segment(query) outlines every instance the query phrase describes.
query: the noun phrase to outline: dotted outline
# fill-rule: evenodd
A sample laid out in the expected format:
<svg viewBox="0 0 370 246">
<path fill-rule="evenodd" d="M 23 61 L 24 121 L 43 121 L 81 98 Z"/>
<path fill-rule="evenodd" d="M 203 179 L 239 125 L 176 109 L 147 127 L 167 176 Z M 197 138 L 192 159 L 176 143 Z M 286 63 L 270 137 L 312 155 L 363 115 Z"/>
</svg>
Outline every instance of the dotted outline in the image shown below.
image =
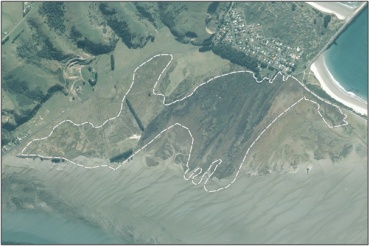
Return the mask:
<svg viewBox="0 0 370 246">
<path fill-rule="evenodd" d="M 216 76 L 199 85 L 188 95 L 180 99 L 174 101 L 170 103 L 166 103 L 166 96 L 155 92 L 155 89 L 162 75 L 173 60 L 173 54 L 159 54 L 152 57 L 138 66 L 134 71 L 131 85 L 121 101 L 121 107 L 117 115 L 117 116 L 109 118 L 100 125 L 96 126 L 92 123 L 88 121 L 78 124 L 70 120 L 64 120 L 54 126 L 52 130 L 48 136 L 41 138 L 36 138 L 30 141 L 23 149 L 19 156 L 29 158 L 39 157 L 46 159 L 61 159 L 69 162 L 75 165 L 89 169 L 94 169 L 100 167 L 107 167 L 113 170 L 117 170 L 131 158 L 137 154 L 165 132 L 175 126 L 179 126 L 187 130 L 191 138 L 191 146 L 190 146 L 188 159 L 186 165 L 186 169 L 183 176 L 185 180 L 191 179 L 194 185 L 199 185 L 203 180 L 206 174 L 208 176 L 203 185 L 205 191 L 212 193 L 229 188 L 236 180 L 247 156 L 250 150 L 267 129 L 278 119 L 303 100 L 308 101 L 317 105 L 317 111 L 321 118 L 329 128 L 334 128 L 348 125 L 348 122 L 346 121 L 347 115 L 343 113 L 340 107 L 320 97 L 310 90 L 301 82 L 295 77 L 290 75 L 286 76 L 279 71 L 272 79 L 265 77 L 260 80 L 258 80 L 253 72 L 245 70 L 231 72 Z M 332 126 L 325 120 L 320 111 L 320 104 L 310 99 L 307 99 L 305 95 L 282 112 L 261 132 L 248 148 L 245 155 L 233 180 L 227 186 L 212 190 L 208 190 L 206 185 L 222 161 L 221 159 L 216 160 L 211 163 L 206 172 L 205 171 L 197 184 L 194 180 L 194 178 L 201 174 L 203 170 L 199 167 L 197 167 L 191 171 L 189 177 L 185 175 L 190 171 L 189 162 L 190 161 L 194 138 L 189 128 L 179 123 L 176 123 L 163 130 L 158 134 L 148 143 L 135 152 L 127 159 L 115 168 L 105 164 L 91 167 L 82 165 L 66 158 L 62 156 L 57 157 L 51 156 L 44 156 L 36 154 L 24 154 L 24 152 L 31 143 L 48 139 L 57 127 L 66 122 L 73 124 L 75 126 L 81 126 L 88 124 L 96 129 L 101 128 L 107 123 L 118 118 L 121 114 L 123 107 L 124 100 L 130 91 L 135 81 L 135 75 L 137 70 L 153 59 L 162 56 L 170 56 L 170 60 L 160 74 L 153 88 L 153 94 L 157 96 L 163 96 L 163 105 L 168 106 L 184 100 L 192 96 L 199 87 L 209 83 L 215 79 L 233 74 L 242 73 L 251 73 L 257 84 L 267 80 L 271 85 L 278 75 L 282 76 L 282 81 L 285 81 L 291 77 L 299 83 L 307 91 L 320 100 L 337 108 L 344 117 L 342 121 L 344 122 L 343 124 Z"/>
</svg>

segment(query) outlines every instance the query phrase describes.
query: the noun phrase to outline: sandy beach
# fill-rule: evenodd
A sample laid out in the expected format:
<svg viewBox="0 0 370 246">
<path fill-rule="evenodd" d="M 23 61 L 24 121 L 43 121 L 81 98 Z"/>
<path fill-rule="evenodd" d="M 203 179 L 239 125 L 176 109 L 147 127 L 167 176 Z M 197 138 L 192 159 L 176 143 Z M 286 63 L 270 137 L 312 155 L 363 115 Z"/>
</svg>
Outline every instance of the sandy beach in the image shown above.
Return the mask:
<svg viewBox="0 0 370 246">
<path fill-rule="evenodd" d="M 321 54 L 316 61 L 312 64 L 310 68 L 313 73 L 320 83 L 323 90 L 333 98 L 338 101 L 351 108 L 358 113 L 364 115 L 368 115 L 367 108 L 367 102 L 362 99 L 351 92 L 347 92 L 332 75 L 327 68 L 325 64 L 325 57 Z"/>
<path fill-rule="evenodd" d="M 308 4 L 322 12 L 336 15 L 338 19 L 343 20 L 350 16 L 354 11 L 354 9 L 344 5 L 337 2 L 305 2 Z"/>
<path fill-rule="evenodd" d="M 6 175 L 4 180 L 10 181 L 23 176 L 25 186 L 30 187 L 39 182 L 46 187 L 49 195 L 32 202 L 35 206 L 42 201 L 53 210 L 67 212 L 76 219 L 101 229 L 105 235 L 111 234 L 117 239 L 126 239 L 131 243 L 146 244 L 150 243 L 161 244 L 288 244 L 338 244 L 342 243 L 353 244 L 365 244 L 367 239 L 366 214 L 367 203 L 366 182 L 366 159 L 353 152 L 351 156 L 340 164 L 334 166 L 329 159 L 314 161 L 312 169 L 308 175 L 303 168 L 293 175 L 279 174 L 260 176 L 242 175 L 230 190 L 214 194 L 205 193 L 203 188 L 194 186 L 182 178 L 182 170 L 172 163 L 162 163 L 155 167 L 148 168 L 143 162 L 145 155 L 139 156 L 117 172 L 107 169 L 97 169 L 89 170 L 65 163 L 54 165 L 50 162 L 30 159 L 6 158 L 3 170 Z M 23 185 L 16 191 L 8 188 L 5 192 L 8 198 L 25 196 L 30 204 L 29 193 L 22 193 Z M 63 232 L 76 229 L 75 223 L 63 223 Z M 96 232 L 89 230 L 77 242 Z M 82 157 L 81 162 L 91 161 Z M 14 227 L 14 223 L 8 222 L 8 226 Z M 101 160 L 101 165 L 108 160 Z"/>
</svg>

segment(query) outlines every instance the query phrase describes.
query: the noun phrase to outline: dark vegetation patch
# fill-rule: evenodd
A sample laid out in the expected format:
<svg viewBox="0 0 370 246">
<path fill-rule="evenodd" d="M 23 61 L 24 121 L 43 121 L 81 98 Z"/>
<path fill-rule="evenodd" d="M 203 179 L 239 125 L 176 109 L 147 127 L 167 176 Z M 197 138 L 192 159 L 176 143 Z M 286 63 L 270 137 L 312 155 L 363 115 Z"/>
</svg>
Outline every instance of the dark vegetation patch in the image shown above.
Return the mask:
<svg viewBox="0 0 370 246">
<path fill-rule="evenodd" d="M 224 45 L 215 45 L 212 47 L 212 51 L 217 55 L 224 59 L 226 59 L 238 65 L 245 67 L 249 69 L 255 73 L 258 78 L 259 75 L 258 64 L 258 60 L 252 57 L 247 55 L 246 53 L 239 51 L 235 49 L 230 46 Z"/>
<path fill-rule="evenodd" d="M 46 17 L 46 22 L 48 26 L 60 32 L 60 33 L 64 33 L 65 31 L 64 18 L 64 3 L 62 2 L 43 2 L 40 8 L 39 9 L 39 14 Z"/>
<path fill-rule="evenodd" d="M 112 163 L 117 162 L 121 162 L 127 159 L 133 154 L 133 150 L 131 149 L 129 150 L 124 152 L 110 158 L 110 162 Z"/>
<path fill-rule="evenodd" d="M 53 158 L 51 159 L 52 163 L 56 163 L 65 162 L 65 160 L 63 159 L 57 158 Z"/>
<path fill-rule="evenodd" d="M 2 40 L 2 45 L 3 45 L 9 40 L 9 36 L 6 37 L 6 38 Z"/>
<path fill-rule="evenodd" d="M 212 14 L 214 14 L 216 12 L 219 5 L 219 2 L 213 2 L 208 6 L 207 13 Z"/>
<path fill-rule="evenodd" d="M 20 96 L 28 98 L 33 102 L 34 101 L 41 102 L 45 95 L 43 93 L 39 87 L 35 88 L 37 89 L 30 90 L 28 84 L 25 80 L 19 79 L 13 76 L 13 75 L 9 75 L 3 78 L 2 88 L 6 91 L 16 96 Z M 21 100 L 19 100 L 20 107 L 21 106 L 23 106 L 29 104 L 27 103 L 26 103 Z"/>
<path fill-rule="evenodd" d="M 113 15 L 117 13 L 115 9 L 114 8 L 110 8 L 106 3 L 100 3 L 99 6 L 99 10 L 105 15 Z"/>
<path fill-rule="evenodd" d="M 292 11 L 295 11 L 297 6 L 296 4 L 292 3 Z"/>
<path fill-rule="evenodd" d="M 115 61 L 113 53 L 112 55 L 111 53 L 110 58 L 111 70 L 114 71 L 115 67 Z"/>
<path fill-rule="evenodd" d="M 341 160 L 348 156 L 352 151 L 353 149 L 353 145 L 349 143 L 345 143 L 347 144 L 344 144 L 340 151 L 335 152 L 333 151 L 329 151 L 329 154 L 330 158 L 334 164 L 337 161 Z"/>
<path fill-rule="evenodd" d="M 73 26 L 70 32 L 70 36 L 72 39 L 77 45 L 77 47 L 83 49 L 84 51 L 97 56 L 98 55 L 109 53 L 115 49 L 117 41 L 119 40 L 115 39 L 111 39 L 109 43 L 108 44 L 100 43 L 95 43 L 92 41 L 83 36 L 81 32 L 77 30 L 75 26 Z"/>
<path fill-rule="evenodd" d="M 1 146 L 7 145 L 9 143 L 13 140 L 13 137 L 10 131 L 2 127 L 1 134 Z"/>
<path fill-rule="evenodd" d="M 167 26 L 177 41 L 184 43 L 190 43 L 196 46 L 201 46 L 201 40 L 210 35 L 205 32 L 205 23 L 204 23 L 207 14 L 204 8 L 204 17 L 200 9 L 194 10 L 195 9 L 189 10 L 188 7 L 189 7 L 188 3 L 182 2 L 158 2 L 159 15 L 160 19 L 165 26 Z"/>
<path fill-rule="evenodd" d="M 196 38 L 199 36 L 195 33 L 190 31 L 187 31 L 185 34 L 186 37 L 191 38 Z"/>
<path fill-rule="evenodd" d="M 224 178 L 230 176 L 235 173 L 240 163 L 236 157 L 242 158 L 254 137 L 256 137 L 260 128 L 259 126 L 268 112 L 276 95 L 279 94 L 282 83 L 277 82 L 272 85 L 267 83 L 257 84 L 251 74 L 235 74 L 220 78 L 199 88 L 190 98 L 165 108 L 154 120 L 149 123 L 139 142 L 139 146 L 143 146 L 161 131 L 174 122 L 186 122 L 186 126 L 190 128 L 193 136 L 203 135 L 194 142 L 192 155 L 189 166 L 192 169 L 198 166 L 206 171 L 210 164 L 215 159 L 221 158 L 223 162 L 218 168 L 215 173 L 216 178 Z M 212 156 L 212 160 L 199 161 L 205 156 Z"/>
<path fill-rule="evenodd" d="M 324 19 L 323 26 L 325 29 L 327 27 L 331 20 L 331 16 L 329 15 L 325 15 Z"/>
<path fill-rule="evenodd" d="M 49 88 L 46 93 L 43 93 L 41 89 L 37 87 L 31 90 L 29 87 L 27 82 L 12 75 L 9 75 L 5 77 L 4 76 L 2 85 L 4 90 L 9 93 L 15 95 L 20 108 L 24 108 L 26 109 L 10 110 L 2 110 L 2 115 L 6 115 L 10 116 L 14 120 L 8 122 L 2 123 L 2 128 L 7 131 L 2 131 L 2 137 L 5 137 L 5 141 L 9 141 L 10 137 L 10 132 L 14 131 L 16 128 L 25 123 L 33 117 L 38 111 L 41 107 L 43 103 L 47 101 L 52 95 L 65 89 L 62 85 L 57 84 Z"/>
<path fill-rule="evenodd" d="M 115 17 L 109 17 L 107 21 L 108 24 L 121 39 L 126 45 L 127 47 L 132 48 L 139 48 L 140 46 L 135 45 L 131 43 L 133 36 L 129 27 L 126 21 L 122 20 L 120 21 Z"/>
<path fill-rule="evenodd" d="M 21 32 L 14 37 L 11 43 L 14 43 L 20 36 L 24 31 L 23 29 Z"/>
<path fill-rule="evenodd" d="M 136 2 L 134 2 L 134 4 L 137 10 L 140 15 L 148 20 L 156 27 L 157 27 L 155 23 L 155 19 L 152 14 L 143 7 L 141 6 Z"/>
<path fill-rule="evenodd" d="M 142 132 L 143 131 L 145 130 L 143 125 L 140 119 L 136 113 L 133 107 L 128 99 L 125 100 L 128 107 L 130 111 L 134 117 L 138 125 Z"/>
<path fill-rule="evenodd" d="M 19 56 L 30 62 L 34 63 L 40 60 L 40 58 L 45 58 L 45 59 L 61 61 L 68 57 L 70 55 L 65 54 L 54 46 L 48 37 L 42 32 L 40 28 L 40 24 L 33 19 L 29 18 L 27 22 L 30 27 L 34 32 L 32 34 L 32 39 L 17 46 L 17 52 Z"/>
<path fill-rule="evenodd" d="M 210 37 L 204 40 L 203 39 L 202 45 L 199 49 L 199 52 L 204 52 L 212 50 L 213 46 L 212 41 L 215 36 L 215 34 L 212 34 Z"/>
<path fill-rule="evenodd" d="M 127 21 L 125 20 L 123 16 L 119 15 L 113 7 L 111 7 L 106 3 L 99 3 L 99 9 L 104 16 L 107 21 L 107 23 L 121 40 L 124 42 L 127 47 L 135 49 L 137 48 L 141 48 L 145 46 L 148 40 L 145 34 L 139 33 L 131 27 Z"/>
<path fill-rule="evenodd" d="M 169 6 L 170 8 L 170 3 L 168 2 L 158 2 L 159 11 L 160 15 L 159 15 L 161 20 L 163 24 L 167 26 L 171 32 L 175 37 L 177 41 L 184 43 L 188 43 L 189 41 L 185 39 L 185 35 L 179 32 L 176 28 L 176 24 L 175 19 L 176 19 L 176 15 L 179 15 L 181 11 L 185 11 L 185 6 L 180 6 L 180 8 L 174 8 L 170 10 L 172 11 L 168 11 Z M 179 6 L 180 5 L 176 6 L 179 7 Z"/>
</svg>

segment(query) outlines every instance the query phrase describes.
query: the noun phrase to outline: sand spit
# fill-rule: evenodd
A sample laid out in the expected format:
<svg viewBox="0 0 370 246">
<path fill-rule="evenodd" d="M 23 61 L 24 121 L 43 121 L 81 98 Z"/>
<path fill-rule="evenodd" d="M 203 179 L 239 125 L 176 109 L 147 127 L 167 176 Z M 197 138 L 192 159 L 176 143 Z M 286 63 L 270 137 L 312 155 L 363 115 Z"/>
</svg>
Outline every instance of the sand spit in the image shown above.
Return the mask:
<svg viewBox="0 0 370 246">
<path fill-rule="evenodd" d="M 338 19 L 343 20 L 350 16 L 354 11 L 354 9 L 344 5 L 338 2 L 305 2 L 308 4 L 322 12 L 336 15 Z"/>
</svg>

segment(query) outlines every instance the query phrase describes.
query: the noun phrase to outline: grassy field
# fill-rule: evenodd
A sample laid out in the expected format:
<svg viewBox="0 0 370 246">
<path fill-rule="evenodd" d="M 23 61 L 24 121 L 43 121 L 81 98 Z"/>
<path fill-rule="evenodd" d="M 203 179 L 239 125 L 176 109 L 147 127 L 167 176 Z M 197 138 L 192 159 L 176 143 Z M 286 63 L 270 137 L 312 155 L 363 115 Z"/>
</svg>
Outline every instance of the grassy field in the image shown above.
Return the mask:
<svg viewBox="0 0 370 246">
<path fill-rule="evenodd" d="M 2 32 L 9 32 L 15 25 L 19 23 L 19 22 L 23 17 L 23 2 L 6 2 L 2 3 L 2 22 L 1 26 L 2 28 Z M 2 37 L 4 37 L 3 34 Z"/>
<path fill-rule="evenodd" d="M 214 76 L 243 69 L 209 52 L 199 53 L 198 47 L 186 42 L 192 40 L 196 44 L 209 36 L 205 22 L 210 2 L 198 3 L 147 3 L 108 3 L 106 10 L 97 3 L 64 3 L 60 6 L 62 11 L 40 14 L 37 8 L 44 3 L 37 3 L 35 8 L 10 36 L 9 41 L 2 46 L 2 125 L 16 114 L 4 115 L 7 110 L 23 110 L 38 107 L 31 96 L 45 95 L 54 85 L 62 85 L 66 91 L 56 93 L 41 104 L 32 117 L 7 135 L 20 142 L 13 143 L 13 149 L 3 154 L 2 208 L 8 210 L 46 211 L 71 216 L 133 243 L 205 243 L 248 243 L 252 244 L 269 243 L 293 244 L 306 243 L 366 243 L 366 215 L 367 197 L 366 193 L 367 147 L 367 121 L 343 108 L 348 117 L 349 126 L 329 129 L 317 113 L 317 105 L 303 101 L 280 118 L 263 134 L 251 149 L 236 182 L 227 190 L 214 195 L 205 193 L 202 185 L 195 186 L 182 178 L 192 140 L 187 130 L 177 125 L 163 134 L 117 171 L 102 167 L 90 171 L 66 162 L 54 162 L 38 159 L 22 159 L 14 157 L 33 139 L 48 136 L 54 126 L 63 120 L 69 119 L 77 123 L 88 121 L 97 126 L 118 114 L 122 99 L 131 85 L 133 73 L 138 66 L 156 54 L 167 53 L 173 54 L 173 61 L 157 84 L 156 92 L 165 94 L 169 103 L 188 95 L 199 85 Z M 165 128 L 177 122 L 189 128 L 194 139 L 190 162 L 190 168 L 201 167 L 206 170 L 215 159 L 224 160 L 207 184 L 207 188 L 226 186 L 234 176 L 246 151 L 259 134 L 282 112 L 303 96 L 313 99 L 296 81 L 278 78 L 271 84 L 266 81 L 258 85 L 251 74 L 236 74 L 222 77 L 202 86 L 189 98 L 167 107 L 162 105 L 163 98 L 155 96 L 152 92 L 155 81 L 169 60 L 168 55 L 154 59 L 136 71 L 136 82 L 124 102 L 120 117 L 95 130 L 90 126 L 76 127 L 69 123 L 61 124 L 48 140 L 33 142 L 24 153 L 63 156 L 85 166 L 106 165 L 117 167 L 111 160 L 120 155 L 124 157 L 150 141 Z M 341 23 L 333 17 L 327 28 L 322 30 L 322 16 L 306 4 L 297 2 L 294 12 L 289 2 L 269 2 L 253 3 L 234 3 L 245 11 L 247 22 L 257 21 L 262 24 L 265 35 L 275 36 L 292 45 L 304 45 L 306 61 Z M 342 119 L 336 108 L 321 103 L 321 112 L 330 124 L 340 124 Z M 91 86 L 87 81 L 94 75 L 88 70 L 89 66 L 98 74 L 97 85 Z M 72 61 L 77 61 L 72 72 L 65 71 Z M 317 84 L 310 75 L 305 75 L 308 84 Z M 115 70 L 111 69 L 110 54 L 115 57 Z M 163 15 L 168 12 L 169 20 L 162 22 Z M 20 94 L 15 85 L 28 92 Z M 304 32 L 305 27 L 313 28 L 311 33 Z M 62 13 L 64 22 L 56 22 Z"/>
<path fill-rule="evenodd" d="M 161 7 L 163 12 L 173 8 L 190 10 L 195 14 L 175 21 L 174 26 L 157 25 L 158 19 L 150 20 L 150 16 L 137 8 L 141 4 L 121 3 L 112 3 L 102 12 L 100 4 L 94 3 L 86 5 L 78 3 L 71 3 L 64 6 L 64 15 L 73 19 L 65 19 L 66 33 L 58 34 L 45 24 L 37 28 L 27 22 L 21 27 L 26 29 L 14 43 L 5 44 L 4 51 L 10 58 L 8 63 L 4 65 L 5 71 L 23 77 L 36 67 L 38 72 L 28 80 L 40 82 L 27 84 L 29 90 L 39 90 L 44 93 L 53 85 L 66 83 L 60 73 L 66 66 L 66 60 L 43 58 L 33 58 L 32 54 L 28 54 L 21 60 L 17 54 L 17 45 L 25 44 L 29 37 L 39 33 L 45 36 L 41 41 L 45 43 L 48 38 L 53 45 L 50 49 L 58 50 L 64 54 L 72 52 L 82 60 L 78 65 L 81 69 L 81 76 L 73 86 L 77 94 L 68 96 L 56 95 L 44 103 L 29 122 L 18 128 L 20 132 L 28 132 L 32 136 L 42 137 L 48 135 L 52 126 L 64 119 L 70 119 L 77 123 L 88 121 L 100 126 L 105 120 L 117 115 L 121 106 L 121 101 L 132 82 L 132 74 L 139 65 L 154 55 L 162 53 L 172 53 L 174 58 L 159 82 L 155 92 L 165 94 L 167 103 L 188 95 L 200 84 L 215 76 L 226 72 L 242 69 L 210 52 L 199 53 L 198 48 L 178 41 L 178 37 L 172 33 L 176 29 L 180 33 L 189 29 L 194 21 L 204 18 L 209 3 L 195 4 L 171 4 Z M 302 89 L 284 83 L 285 94 L 279 94 L 282 82 L 256 84 L 250 75 L 236 75 L 223 78 L 201 88 L 190 98 L 179 104 L 166 108 L 162 105 L 163 98 L 154 96 L 152 90 L 157 77 L 169 60 L 168 55 L 153 60 L 136 71 L 136 81 L 125 102 L 120 118 L 107 124 L 99 134 L 94 133 L 100 130 L 80 130 L 81 147 L 76 150 L 78 143 L 67 142 L 62 147 L 51 140 L 47 149 L 54 151 L 54 145 L 61 150 L 66 147 L 64 154 L 73 157 L 94 153 L 93 156 L 107 159 L 136 147 L 162 127 L 176 120 L 185 121 L 200 137 L 191 162 L 193 166 L 199 165 L 194 160 L 199 159 L 204 168 L 209 164 L 213 155 L 218 156 L 225 155 L 225 164 L 241 157 L 246 146 L 262 131 L 269 121 L 302 95 Z M 263 23 L 264 34 L 268 36 L 280 35 L 276 30 L 287 21 L 275 24 L 274 18 L 293 18 L 292 27 L 296 30 L 302 29 L 314 15 L 321 15 L 313 10 L 307 10 L 305 4 L 298 4 L 293 12 L 290 3 L 274 3 L 282 11 L 272 11 L 272 3 L 262 3 L 258 6 L 251 3 L 238 3 L 236 7 L 245 9 L 255 21 Z M 69 41 L 64 37 L 70 36 L 73 28 L 93 43 L 107 47 L 111 45 L 114 26 L 108 25 L 113 15 L 108 13 L 113 6 L 125 17 L 119 21 L 126 23 L 138 33 L 137 37 L 151 35 L 156 37 L 140 49 L 132 48 L 123 41 L 119 41 L 104 54 L 92 55 L 86 52 L 95 45 L 76 48 L 81 37 Z M 304 42 L 309 38 L 317 40 L 318 30 L 309 37 L 302 37 L 296 33 L 291 33 L 278 37 L 297 45 Z M 335 124 L 341 121 L 341 115 L 331 107 L 325 106 L 320 109 L 330 123 Z M 10 108 L 17 108 L 21 102 L 25 108 L 28 101 L 22 102 L 19 94 L 13 95 L 7 91 L 3 98 L 9 100 L 5 105 Z M 235 171 L 235 165 L 224 164 L 217 173 L 218 177 L 228 176 Z M 333 18 L 322 38 L 326 38 L 339 22 Z M 206 32 L 203 25 L 198 25 L 194 31 L 200 40 L 208 36 L 199 33 Z M 308 158 L 304 153 L 299 152 L 292 162 L 302 162 Z M 170 149 L 167 144 L 163 144 L 159 151 L 163 157 Z M 91 71 L 95 71 L 98 77 L 96 85 L 92 86 L 87 82 L 96 75 Z M 39 17 L 35 11 L 31 17 L 39 23 L 47 17 Z M 110 54 L 115 56 L 115 69 L 111 71 Z M 57 139 L 66 132 L 54 132 L 53 138 Z M 244 105 L 239 112 L 234 105 Z M 73 82 L 72 78 L 67 84 L 69 90 Z M 315 45 L 311 43 L 312 47 L 306 48 L 313 52 Z M 289 11 L 289 15 L 282 17 L 280 15 Z M 270 108 L 274 100 L 279 103 Z M 224 133 L 225 125 L 231 129 Z M 258 16 L 253 16 L 261 12 L 265 14 Z M 145 17 L 143 23 L 138 20 Z M 29 107 L 35 106 L 29 101 Z M 237 138 L 233 139 L 234 134 L 238 134 Z M 97 30 L 97 36 L 92 35 Z M 16 64 L 15 70 L 11 64 Z M 80 11 L 82 15 L 75 15 Z M 301 12 L 306 13 L 298 17 Z M 65 38 L 58 38 L 60 34 Z M 139 142 L 141 136 L 145 137 Z M 95 146 L 106 146 L 101 148 Z"/>
</svg>

